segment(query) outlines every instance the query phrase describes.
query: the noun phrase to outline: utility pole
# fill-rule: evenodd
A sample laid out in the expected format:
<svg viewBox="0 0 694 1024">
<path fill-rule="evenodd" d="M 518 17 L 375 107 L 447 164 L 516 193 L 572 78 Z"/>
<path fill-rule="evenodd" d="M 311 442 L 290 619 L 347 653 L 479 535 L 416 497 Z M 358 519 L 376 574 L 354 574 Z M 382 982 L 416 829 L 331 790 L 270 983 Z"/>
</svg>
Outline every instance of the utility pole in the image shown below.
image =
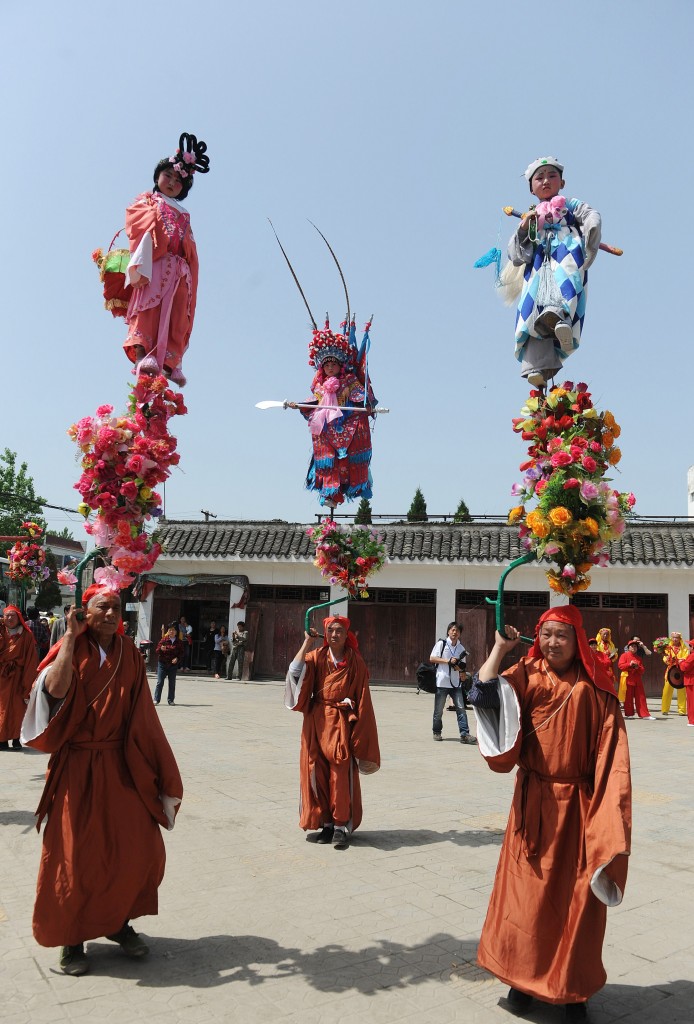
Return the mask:
<svg viewBox="0 0 694 1024">
<path fill-rule="evenodd" d="M 205 510 L 200 510 L 201 514 L 205 516 L 205 523 L 209 522 L 210 517 L 216 520 L 217 516 L 217 515 L 209 511 Z"/>
</svg>

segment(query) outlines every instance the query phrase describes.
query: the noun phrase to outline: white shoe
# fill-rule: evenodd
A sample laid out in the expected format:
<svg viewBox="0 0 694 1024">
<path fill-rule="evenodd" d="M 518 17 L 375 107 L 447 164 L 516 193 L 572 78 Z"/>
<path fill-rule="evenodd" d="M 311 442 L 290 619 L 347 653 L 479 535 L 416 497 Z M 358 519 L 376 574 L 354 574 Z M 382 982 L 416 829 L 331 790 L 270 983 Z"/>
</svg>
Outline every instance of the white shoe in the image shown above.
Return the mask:
<svg viewBox="0 0 694 1024">
<path fill-rule="evenodd" d="M 687 723 L 687 727 L 694 727 L 694 723 Z"/>
<path fill-rule="evenodd" d="M 625 720 L 632 720 L 634 717 L 634 715 L 624 715 Z"/>
<path fill-rule="evenodd" d="M 656 721 L 655 717 L 651 715 L 647 716 L 646 716 L 641 720 L 646 721 Z"/>
<path fill-rule="evenodd" d="M 560 346 L 562 352 L 569 354 L 574 351 L 573 334 L 572 329 L 570 325 L 564 321 L 559 321 L 554 328 L 554 333 Z"/>
</svg>

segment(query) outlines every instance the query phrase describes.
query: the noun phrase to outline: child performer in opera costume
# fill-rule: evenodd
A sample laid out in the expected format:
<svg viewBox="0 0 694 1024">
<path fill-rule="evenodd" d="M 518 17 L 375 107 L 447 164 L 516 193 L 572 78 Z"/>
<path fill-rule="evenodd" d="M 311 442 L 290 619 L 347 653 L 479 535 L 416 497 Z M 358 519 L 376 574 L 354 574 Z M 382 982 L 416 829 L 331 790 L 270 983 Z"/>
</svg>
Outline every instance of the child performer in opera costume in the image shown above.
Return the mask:
<svg viewBox="0 0 694 1024">
<path fill-rule="evenodd" d="M 197 250 L 190 225 L 190 216 L 179 201 L 185 199 L 193 185 L 193 174 L 209 172 L 209 158 L 206 154 L 206 144 L 185 132 L 180 137 L 178 150 L 173 156 L 160 160 L 154 171 L 154 188 L 138 196 L 126 210 L 126 229 L 132 254 L 126 273 L 126 284 L 133 288 L 126 315 L 129 331 L 124 346 L 127 356 L 135 365 L 134 373 L 155 375 L 163 372 L 182 388 L 186 382 L 181 367 L 182 359 L 188 347 L 195 311 L 198 274 Z"/>
<path fill-rule="evenodd" d="M 586 308 L 587 272 L 598 252 L 601 235 L 601 218 L 598 212 L 577 199 L 566 199 L 558 193 L 564 188 L 563 167 L 554 156 L 534 160 L 525 171 L 525 177 L 538 204 L 522 216 L 519 226 L 508 245 L 509 262 L 501 274 L 502 289 L 509 300 L 518 299 L 515 331 L 516 357 L 522 364 L 522 374 L 533 386 L 542 387 L 560 370 L 563 361 L 579 346 Z"/>
<path fill-rule="evenodd" d="M 313 453 L 306 480 L 306 488 L 320 492 L 320 504 L 334 508 L 346 499 L 372 498 L 370 466 L 372 451 L 369 417 L 376 402 L 368 377 L 367 358 L 371 320 L 366 324 L 362 344 L 357 349 L 355 320 L 343 322 L 341 334 L 331 332 L 327 316 L 323 330 L 314 329 L 312 340 L 309 345 L 309 365 L 317 368 L 311 386 L 312 398 L 301 404 L 316 405 L 314 409 L 299 409 L 308 421 L 313 443 Z M 361 406 L 363 411 L 340 411 L 343 406 Z M 297 403 L 288 402 L 287 407 L 298 408 Z"/>
</svg>

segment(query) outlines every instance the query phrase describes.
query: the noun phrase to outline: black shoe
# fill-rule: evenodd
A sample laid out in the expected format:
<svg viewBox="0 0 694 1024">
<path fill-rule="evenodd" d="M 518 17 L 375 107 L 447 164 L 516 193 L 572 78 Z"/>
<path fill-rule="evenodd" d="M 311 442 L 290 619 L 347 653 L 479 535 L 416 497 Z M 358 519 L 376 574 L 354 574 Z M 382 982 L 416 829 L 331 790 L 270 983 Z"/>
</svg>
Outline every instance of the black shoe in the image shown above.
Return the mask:
<svg viewBox="0 0 694 1024">
<path fill-rule="evenodd" d="M 19 738 L 17 738 L 12 740 L 12 742 L 11 746 L 13 750 L 17 750 L 21 751 L 22 750 L 22 746 Z"/>
<path fill-rule="evenodd" d="M 314 842 L 323 845 L 328 845 L 332 843 L 334 829 L 334 825 L 327 825 L 322 827 L 321 831 L 318 833 L 314 833 L 306 837 L 307 841 Z"/>
<path fill-rule="evenodd" d="M 333 832 L 332 843 L 334 849 L 341 850 L 348 849 L 350 838 L 349 834 L 345 828 L 335 827 Z"/>
<path fill-rule="evenodd" d="M 175 702 L 172 700 L 168 700 L 167 702 L 169 706 L 175 706 Z"/>
<path fill-rule="evenodd" d="M 139 935 L 134 930 L 131 925 L 126 923 L 118 932 L 112 935 L 106 936 L 106 938 L 119 944 L 128 957 L 135 958 L 141 958 L 149 954 L 149 948 Z"/>
<path fill-rule="evenodd" d="M 475 745 L 478 743 L 475 737 L 468 733 L 467 733 L 460 736 L 460 742 L 464 744 Z"/>
<path fill-rule="evenodd" d="M 436 741 L 442 741 L 442 737 L 441 733 L 433 733 L 433 739 Z"/>
<path fill-rule="evenodd" d="M 584 1002 L 580 1003 L 565 1004 L 565 1018 L 567 1022 L 587 1022 L 588 1020 L 587 1004 Z"/>
<path fill-rule="evenodd" d="M 0 750 L 9 750 L 9 742 L 7 741 L 0 741 Z"/>
<path fill-rule="evenodd" d="M 528 1011 L 533 1001 L 533 997 L 512 987 L 509 990 L 507 997 L 507 1002 L 514 1013 L 518 1014 L 522 1014 Z"/>
<path fill-rule="evenodd" d="M 83 943 L 75 945 L 61 947 L 59 965 L 63 973 L 74 976 L 80 976 L 86 974 L 90 968 L 84 950 Z"/>
</svg>

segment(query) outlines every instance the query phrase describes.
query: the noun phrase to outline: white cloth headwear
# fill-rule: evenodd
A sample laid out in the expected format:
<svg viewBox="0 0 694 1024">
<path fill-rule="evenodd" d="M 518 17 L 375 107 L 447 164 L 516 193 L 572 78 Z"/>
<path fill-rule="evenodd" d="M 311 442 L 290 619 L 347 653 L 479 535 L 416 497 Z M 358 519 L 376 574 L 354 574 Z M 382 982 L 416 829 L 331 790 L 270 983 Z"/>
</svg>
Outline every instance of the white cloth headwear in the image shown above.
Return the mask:
<svg viewBox="0 0 694 1024">
<path fill-rule="evenodd" d="M 562 175 L 565 167 L 558 161 L 556 157 L 550 156 L 538 158 L 528 166 L 524 173 L 526 180 L 530 183 L 535 172 L 542 166 L 549 165 L 557 168 Z"/>
</svg>

